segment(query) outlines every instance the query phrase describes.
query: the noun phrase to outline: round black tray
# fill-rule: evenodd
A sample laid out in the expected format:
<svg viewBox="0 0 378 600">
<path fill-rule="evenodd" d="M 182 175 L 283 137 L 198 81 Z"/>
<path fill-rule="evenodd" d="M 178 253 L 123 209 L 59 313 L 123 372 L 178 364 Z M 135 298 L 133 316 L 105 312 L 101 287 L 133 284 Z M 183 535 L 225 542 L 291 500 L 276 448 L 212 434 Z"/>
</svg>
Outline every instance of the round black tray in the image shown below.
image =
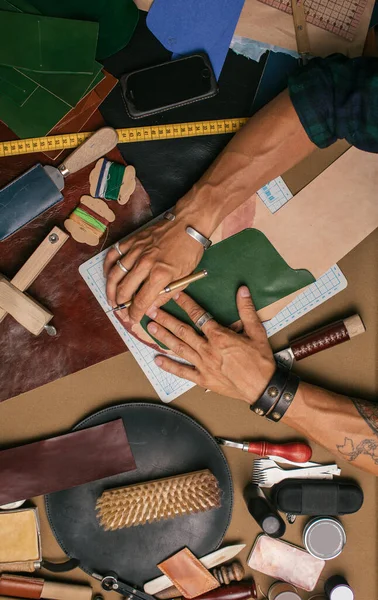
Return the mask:
<svg viewBox="0 0 378 600">
<path fill-rule="evenodd" d="M 232 480 L 225 457 L 212 436 L 192 418 L 167 406 L 140 402 L 124 404 L 104 409 L 86 418 L 76 426 L 74 430 L 86 428 L 122 418 L 137 466 L 136 470 L 45 496 L 46 508 L 51 527 L 60 546 L 69 557 L 79 559 L 81 569 L 90 574 L 96 572 L 103 575 L 110 571 L 116 572 L 119 579 L 141 587 L 145 582 L 162 574 L 155 565 L 184 547 L 188 547 L 196 556 L 200 557 L 216 549 L 222 541 L 231 517 L 233 498 Z M 196 471 L 207 467 L 217 477 L 222 493 L 222 503 L 221 508 L 205 512 L 116 531 L 105 531 L 99 526 L 95 511 L 96 501 L 104 490 L 140 482 Z"/>
</svg>

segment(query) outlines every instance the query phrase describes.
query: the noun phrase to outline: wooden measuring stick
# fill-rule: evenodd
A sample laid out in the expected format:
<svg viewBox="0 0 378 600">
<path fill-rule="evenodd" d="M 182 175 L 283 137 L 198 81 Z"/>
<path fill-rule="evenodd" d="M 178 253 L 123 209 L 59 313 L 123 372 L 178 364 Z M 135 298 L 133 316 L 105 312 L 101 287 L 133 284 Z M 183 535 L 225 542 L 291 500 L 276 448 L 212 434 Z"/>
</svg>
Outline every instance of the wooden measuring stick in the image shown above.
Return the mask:
<svg viewBox="0 0 378 600">
<path fill-rule="evenodd" d="M 39 335 L 43 330 L 46 324 L 52 319 L 53 315 L 33 299 L 22 292 L 4 277 L 0 274 L 0 306 L 18 322 L 29 331 L 35 335 Z"/>
<path fill-rule="evenodd" d="M 67 240 L 70 236 L 57 227 L 54 227 L 21 268 L 11 281 L 12 285 L 19 290 L 23 292 L 31 285 Z M 0 324 L 5 317 L 7 312 L 0 304 Z"/>
<path fill-rule="evenodd" d="M 306 20 L 305 15 L 304 4 L 304 0 L 291 0 L 293 15 L 294 26 L 298 51 L 303 61 L 306 62 L 311 53 Z"/>
</svg>

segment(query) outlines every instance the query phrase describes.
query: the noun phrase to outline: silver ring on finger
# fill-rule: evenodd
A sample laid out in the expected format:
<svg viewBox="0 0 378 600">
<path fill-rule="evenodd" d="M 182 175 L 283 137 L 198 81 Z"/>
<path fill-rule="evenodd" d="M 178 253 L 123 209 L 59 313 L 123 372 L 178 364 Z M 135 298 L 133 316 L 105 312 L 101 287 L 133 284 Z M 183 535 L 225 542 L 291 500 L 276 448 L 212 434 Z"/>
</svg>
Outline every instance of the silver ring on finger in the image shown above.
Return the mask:
<svg viewBox="0 0 378 600">
<path fill-rule="evenodd" d="M 117 263 L 117 265 L 125 274 L 129 273 L 129 269 L 128 269 L 122 264 L 120 260 L 117 260 L 116 265 Z"/>
<path fill-rule="evenodd" d="M 203 326 L 209 321 L 214 319 L 214 318 L 209 312 L 205 312 L 204 314 L 199 317 L 195 323 L 195 326 L 202 331 Z"/>
<path fill-rule="evenodd" d="M 122 258 L 124 256 L 120 248 L 119 242 L 116 242 L 113 246 L 113 247 L 118 253 Z"/>
</svg>

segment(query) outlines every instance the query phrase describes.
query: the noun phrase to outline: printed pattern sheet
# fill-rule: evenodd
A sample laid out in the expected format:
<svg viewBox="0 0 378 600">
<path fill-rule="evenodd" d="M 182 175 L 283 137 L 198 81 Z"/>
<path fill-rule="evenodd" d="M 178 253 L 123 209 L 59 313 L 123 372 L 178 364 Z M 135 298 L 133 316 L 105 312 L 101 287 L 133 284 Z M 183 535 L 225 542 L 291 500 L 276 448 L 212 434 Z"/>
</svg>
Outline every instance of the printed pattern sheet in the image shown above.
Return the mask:
<svg viewBox="0 0 378 600">
<path fill-rule="evenodd" d="M 264 323 L 268 338 L 317 306 L 347 287 L 347 280 L 336 264 L 331 269 L 302 292 L 272 319 Z M 108 313 L 108 317 L 142 369 L 162 401 L 168 403 L 192 388 L 195 384 L 165 372 L 155 365 L 154 358 L 158 353 L 127 332 L 118 320 L 112 313 Z M 81 275 L 105 312 L 110 309 L 107 303 L 105 292 L 105 280 L 103 274 L 103 264 L 107 251 L 106 249 L 79 267 Z M 293 196 L 280 176 L 266 185 L 258 191 L 258 195 L 273 214 Z"/>
<path fill-rule="evenodd" d="M 367 3 L 367 0 L 304 0 L 304 9 L 306 17 L 306 21 L 318 27 L 335 34 L 348 40 L 353 41 L 363 13 Z M 261 2 L 287 13 L 292 14 L 291 0 L 260 0 Z"/>
</svg>

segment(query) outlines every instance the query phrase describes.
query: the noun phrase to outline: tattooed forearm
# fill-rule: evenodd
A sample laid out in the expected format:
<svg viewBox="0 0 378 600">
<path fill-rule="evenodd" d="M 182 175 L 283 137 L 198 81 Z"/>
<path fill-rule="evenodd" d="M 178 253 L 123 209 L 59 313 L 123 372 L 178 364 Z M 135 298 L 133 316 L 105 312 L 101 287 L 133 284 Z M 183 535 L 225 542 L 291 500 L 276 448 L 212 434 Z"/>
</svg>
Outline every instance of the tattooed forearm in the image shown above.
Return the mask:
<svg viewBox="0 0 378 600">
<path fill-rule="evenodd" d="M 358 412 L 376 436 L 378 436 L 378 402 L 376 403 L 371 402 L 354 398 L 350 398 Z"/>
<path fill-rule="evenodd" d="M 371 457 L 374 463 L 378 465 L 378 441 L 373 439 L 364 439 L 355 447 L 352 439 L 345 437 L 343 445 L 337 445 L 337 449 L 343 456 L 345 458 L 351 462 L 355 460 L 361 455 L 367 455 Z"/>
</svg>

